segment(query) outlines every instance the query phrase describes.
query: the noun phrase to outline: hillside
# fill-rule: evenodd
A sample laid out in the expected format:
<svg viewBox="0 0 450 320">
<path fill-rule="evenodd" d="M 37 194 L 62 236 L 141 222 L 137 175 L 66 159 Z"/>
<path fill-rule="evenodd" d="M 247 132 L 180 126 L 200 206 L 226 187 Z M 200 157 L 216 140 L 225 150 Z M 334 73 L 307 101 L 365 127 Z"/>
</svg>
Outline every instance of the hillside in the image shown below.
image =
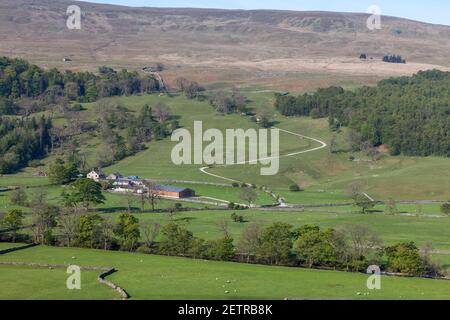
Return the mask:
<svg viewBox="0 0 450 320">
<path fill-rule="evenodd" d="M 169 80 L 180 73 L 210 83 L 242 82 L 274 87 L 292 89 L 292 79 L 297 81 L 295 89 L 321 86 L 339 81 L 347 81 L 349 85 L 376 81 L 380 78 L 392 75 L 408 74 L 435 67 L 443 69 L 450 66 L 450 61 L 447 54 L 450 46 L 450 27 L 434 25 L 392 17 L 382 17 L 383 30 L 372 32 L 366 28 L 367 14 L 257 10 L 253 11 L 200 9 L 137 8 L 79 2 L 82 12 L 82 30 L 70 30 L 66 28 L 66 8 L 73 3 L 65 0 L 3 0 L 0 4 L 0 55 L 23 57 L 42 66 L 75 69 L 89 69 L 104 64 L 114 67 L 124 67 L 139 69 L 152 63 L 161 62 L 170 67 L 165 74 Z M 406 58 L 407 64 L 394 66 L 380 61 L 383 54 L 399 54 Z M 362 51 L 375 59 L 361 63 L 358 58 Z M 62 62 L 62 57 L 70 57 L 71 62 Z"/>
</svg>

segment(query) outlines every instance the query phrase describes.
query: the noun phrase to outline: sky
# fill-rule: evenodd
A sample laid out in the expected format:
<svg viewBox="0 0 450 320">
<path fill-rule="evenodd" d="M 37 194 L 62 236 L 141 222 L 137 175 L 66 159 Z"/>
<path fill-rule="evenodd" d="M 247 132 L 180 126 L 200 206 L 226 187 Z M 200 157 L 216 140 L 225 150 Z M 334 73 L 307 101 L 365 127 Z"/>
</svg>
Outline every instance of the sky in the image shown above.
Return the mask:
<svg viewBox="0 0 450 320">
<path fill-rule="evenodd" d="M 366 12 L 369 7 L 373 5 L 380 6 L 382 15 L 396 16 L 421 21 L 439 24 L 450 25 L 450 0 L 243 0 L 239 1 L 233 0 L 83 0 L 90 2 L 115 4 L 131 6 L 146 7 L 185 7 L 208 8 L 241 9 L 268 9 L 291 10 L 312 10 L 346 12 Z"/>
</svg>

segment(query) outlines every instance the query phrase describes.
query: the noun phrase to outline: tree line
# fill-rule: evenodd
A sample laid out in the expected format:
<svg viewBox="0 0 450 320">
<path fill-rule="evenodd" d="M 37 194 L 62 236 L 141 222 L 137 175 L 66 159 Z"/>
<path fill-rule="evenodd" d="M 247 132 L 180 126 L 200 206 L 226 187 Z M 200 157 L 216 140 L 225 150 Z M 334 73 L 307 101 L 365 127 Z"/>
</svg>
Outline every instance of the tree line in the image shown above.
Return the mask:
<svg viewBox="0 0 450 320">
<path fill-rule="evenodd" d="M 296 267 L 321 268 L 359 272 L 363 272 L 371 265 L 379 265 L 383 270 L 417 276 L 438 276 L 442 274 L 440 266 L 430 261 L 429 250 L 421 250 L 412 242 L 401 242 L 388 246 L 384 246 L 377 234 L 366 226 L 349 224 L 336 229 L 323 229 L 314 225 L 306 225 L 295 227 L 289 224 L 277 222 L 264 227 L 253 222 L 247 225 L 236 244 L 228 229 L 227 221 L 222 221 L 218 225 L 223 236 L 213 240 L 207 240 L 197 237 L 182 224 L 176 222 L 173 218 L 165 226 L 156 221 L 141 223 L 138 217 L 130 213 L 121 213 L 115 221 L 96 213 L 91 213 L 81 208 L 72 207 L 62 208 L 44 202 L 34 204 L 32 216 L 32 241 L 42 244 L 110 250 L 135 251 L 142 253 L 187 257 L 197 259 L 204 259 Z M 10 238 L 1 235 L 6 240 L 16 240 L 18 231 L 23 225 L 24 214 L 19 210 L 10 210 L 1 221 L 2 225 L 7 228 Z"/>
<path fill-rule="evenodd" d="M 60 72 L 58 69 L 44 70 L 35 65 L 31 64 L 24 60 L 5 57 L 0 57 L 0 96 L 9 99 L 17 99 L 21 97 L 38 98 L 43 98 L 46 96 L 58 96 L 67 98 L 68 100 L 82 102 L 93 102 L 99 98 L 106 97 L 124 95 L 130 95 L 138 93 L 150 93 L 160 91 L 160 85 L 153 75 L 140 76 L 137 72 L 130 72 L 125 69 L 118 71 L 108 67 L 100 67 L 97 74 L 89 72 L 74 72 L 70 71 Z"/>
<path fill-rule="evenodd" d="M 405 58 L 404 60 L 400 55 L 385 55 L 382 60 L 384 61 L 382 62 L 395 63 L 401 63 L 405 64 L 406 62 Z"/>
<path fill-rule="evenodd" d="M 275 106 L 284 116 L 310 116 L 314 118 L 328 117 L 330 126 L 334 131 L 343 126 L 348 126 L 361 136 L 362 140 L 367 141 L 373 146 L 386 145 L 392 155 L 425 156 L 450 156 L 450 101 L 448 97 L 450 93 L 450 73 L 437 70 L 421 71 L 411 77 L 402 77 L 392 78 L 381 81 L 374 87 L 363 87 L 353 91 L 345 90 L 340 87 L 333 87 L 321 89 L 312 94 L 304 94 L 296 97 L 288 95 L 277 94 Z"/>
<path fill-rule="evenodd" d="M 54 127 L 50 117 L 25 117 L 21 118 L 9 117 L 0 117 L 0 174 L 12 173 L 38 160 L 58 148 L 66 154 L 67 162 L 76 163 L 80 172 L 84 172 L 86 164 L 78 148 L 80 144 L 77 137 L 84 133 L 99 136 L 104 142 L 97 152 L 97 166 L 106 166 L 145 149 L 148 142 L 161 139 L 171 134 L 179 125 L 177 120 L 172 116 L 170 107 L 163 103 L 159 103 L 153 106 L 143 105 L 138 112 L 134 113 L 113 99 L 102 99 L 96 102 L 95 109 L 97 116 L 94 123 L 81 122 L 74 114 L 65 127 Z"/>
</svg>

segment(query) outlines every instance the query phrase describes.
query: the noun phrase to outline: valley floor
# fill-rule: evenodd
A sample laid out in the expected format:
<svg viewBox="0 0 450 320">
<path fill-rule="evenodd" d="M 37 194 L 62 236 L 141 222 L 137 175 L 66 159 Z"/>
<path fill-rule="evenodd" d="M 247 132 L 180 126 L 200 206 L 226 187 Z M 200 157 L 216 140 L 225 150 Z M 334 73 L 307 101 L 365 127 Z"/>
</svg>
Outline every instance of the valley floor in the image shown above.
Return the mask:
<svg viewBox="0 0 450 320">
<path fill-rule="evenodd" d="M 122 287 L 130 294 L 132 299 L 185 299 L 189 300 L 200 299 L 242 299 L 259 300 L 274 299 L 279 300 L 287 298 L 292 299 L 450 299 L 450 281 L 411 278 L 383 277 L 381 290 L 368 290 L 366 286 L 367 276 L 363 274 L 256 265 L 209 261 L 95 250 L 38 246 L 0 256 L 0 262 L 8 261 L 56 264 L 74 264 L 82 266 L 114 266 L 118 271 L 107 278 Z M 51 269 L 13 268 L 0 266 L 0 278 L 2 282 L 1 299 L 117 299 L 117 295 L 108 287 L 95 282 L 95 272 L 82 271 L 82 290 L 66 290 L 66 280 L 68 276 L 64 269 Z"/>
</svg>

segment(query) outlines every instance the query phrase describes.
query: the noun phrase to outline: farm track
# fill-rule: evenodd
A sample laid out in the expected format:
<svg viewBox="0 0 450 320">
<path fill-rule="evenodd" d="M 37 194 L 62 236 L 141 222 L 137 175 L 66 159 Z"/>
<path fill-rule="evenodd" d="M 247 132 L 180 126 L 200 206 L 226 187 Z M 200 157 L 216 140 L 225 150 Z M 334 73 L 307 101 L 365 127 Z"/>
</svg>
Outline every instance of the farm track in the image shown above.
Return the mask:
<svg viewBox="0 0 450 320">
<path fill-rule="evenodd" d="M 295 152 L 284 155 L 279 156 L 278 158 L 282 158 L 291 157 L 299 155 L 320 150 L 327 147 L 327 143 L 318 139 L 300 134 L 290 131 L 274 127 L 272 127 L 286 133 L 305 139 L 307 139 L 319 143 L 321 146 L 305 150 Z M 205 171 L 211 167 L 203 167 L 199 169 L 201 172 L 210 176 L 232 182 L 242 183 L 242 181 L 237 180 L 227 177 L 215 174 Z M 236 165 L 241 165 L 245 164 L 256 163 L 259 161 L 271 160 L 277 157 L 267 157 L 265 158 L 259 158 L 255 160 L 239 162 L 234 164 L 227 164 L 216 166 L 217 167 L 226 167 Z"/>
</svg>

